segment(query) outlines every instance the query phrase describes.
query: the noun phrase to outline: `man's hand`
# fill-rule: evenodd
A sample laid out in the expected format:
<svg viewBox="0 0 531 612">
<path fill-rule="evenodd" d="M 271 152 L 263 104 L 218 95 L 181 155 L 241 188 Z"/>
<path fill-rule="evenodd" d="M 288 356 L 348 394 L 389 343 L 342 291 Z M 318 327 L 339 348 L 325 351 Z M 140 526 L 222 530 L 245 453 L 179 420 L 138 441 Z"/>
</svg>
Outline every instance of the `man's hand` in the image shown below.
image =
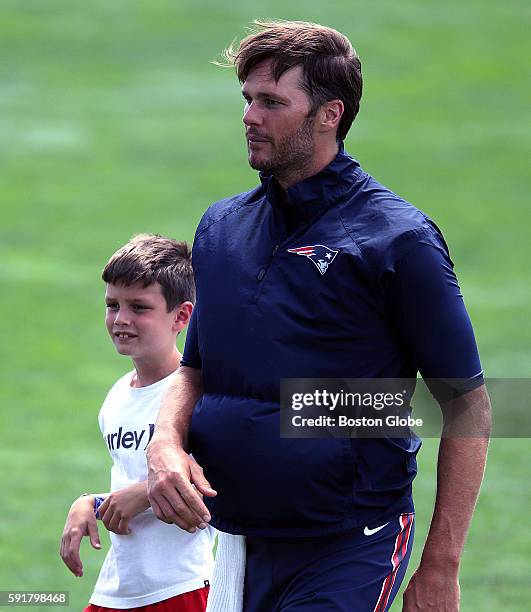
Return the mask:
<svg viewBox="0 0 531 612">
<path fill-rule="evenodd" d="M 129 528 L 129 521 L 134 517 L 149 508 L 149 502 L 147 496 L 147 481 L 143 481 L 109 494 L 99 509 L 99 516 L 107 529 L 119 535 L 127 535 L 132 532 Z"/>
<path fill-rule="evenodd" d="M 446 612 L 458 612 L 460 601 L 460 589 L 457 572 L 446 571 L 441 568 L 425 569 L 420 566 L 413 575 L 403 595 L 403 612 L 419 612 L 423 611 Z"/>
<path fill-rule="evenodd" d="M 211 518 L 207 508 L 201 499 L 203 495 L 214 497 L 217 493 L 210 485 L 204 476 L 202 469 L 193 458 L 186 453 L 182 448 L 169 441 L 153 439 L 148 447 L 147 452 L 149 470 L 148 477 L 148 495 L 149 501 L 157 518 L 167 523 L 173 523 L 185 530 L 194 533 L 198 527 L 204 529 Z"/>
<path fill-rule="evenodd" d="M 101 549 L 101 546 L 96 519 L 94 513 L 94 496 L 82 496 L 73 503 L 69 512 L 61 539 L 60 555 L 64 562 L 73 574 L 79 577 L 83 576 L 83 566 L 79 555 L 80 545 L 82 537 L 89 536 L 91 544 L 95 549 Z"/>
</svg>

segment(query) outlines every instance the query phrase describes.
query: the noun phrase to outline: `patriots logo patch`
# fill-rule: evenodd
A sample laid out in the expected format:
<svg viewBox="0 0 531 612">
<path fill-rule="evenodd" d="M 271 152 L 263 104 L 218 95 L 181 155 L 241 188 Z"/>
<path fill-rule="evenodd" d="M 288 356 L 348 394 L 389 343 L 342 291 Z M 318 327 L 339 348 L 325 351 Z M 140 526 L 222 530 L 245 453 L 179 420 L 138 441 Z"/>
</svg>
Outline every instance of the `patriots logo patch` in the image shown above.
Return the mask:
<svg viewBox="0 0 531 612">
<path fill-rule="evenodd" d="M 324 275 L 335 258 L 339 251 L 330 248 L 324 245 L 310 245 L 291 249 L 287 249 L 287 252 L 307 257 L 308 259 L 312 261 L 319 271 L 321 275 Z"/>
</svg>

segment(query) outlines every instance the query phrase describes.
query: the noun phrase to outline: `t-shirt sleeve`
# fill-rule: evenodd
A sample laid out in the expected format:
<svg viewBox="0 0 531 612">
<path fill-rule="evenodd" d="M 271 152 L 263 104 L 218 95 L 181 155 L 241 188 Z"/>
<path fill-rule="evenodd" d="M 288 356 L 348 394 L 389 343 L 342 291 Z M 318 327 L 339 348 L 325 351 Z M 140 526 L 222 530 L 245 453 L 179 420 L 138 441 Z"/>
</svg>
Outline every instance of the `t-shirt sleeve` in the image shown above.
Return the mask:
<svg viewBox="0 0 531 612">
<path fill-rule="evenodd" d="M 101 433 L 104 434 L 105 429 L 104 428 L 104 421 L 103 406 L 102 406 L 99 412 L 98 417 L 98 422 L 99 428 Z"/>
<path fill-rule="evenodd" d="M 197 323 L 197 308 L 194 309 L 188 328 L 186 340 L 181 365 L 198 369 L 202 369 L 202 362 L 199 350 Z"/>
<path fill-rule="evenodd" d="M 398 333 L 416 367 L 426 381 L 433 395 L 441 402 L 463 394 L 483 384 L 483 375 L 473 330 L 450 258 L 442 241 L 440 245 L 428 241 L 418 243 L 396 262 L 389 286 L 390 312 Z"/>
</svg>

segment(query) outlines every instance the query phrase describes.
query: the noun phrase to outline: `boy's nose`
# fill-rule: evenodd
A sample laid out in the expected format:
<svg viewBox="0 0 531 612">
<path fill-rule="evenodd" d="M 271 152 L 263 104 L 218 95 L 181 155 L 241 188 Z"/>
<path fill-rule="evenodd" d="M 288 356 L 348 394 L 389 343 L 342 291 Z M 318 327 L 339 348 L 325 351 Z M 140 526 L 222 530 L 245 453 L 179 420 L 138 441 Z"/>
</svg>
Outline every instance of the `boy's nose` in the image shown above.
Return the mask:
<svg viewBox="0 0 531 612">
<path fill-rule="evenodd" d="M 130 322 L 129 318 L 126 313 L 121 310 L 117 313 L 115 320 L 115 325 L 120 326 L 125 326 L 130 324 Z"/>
</svg>

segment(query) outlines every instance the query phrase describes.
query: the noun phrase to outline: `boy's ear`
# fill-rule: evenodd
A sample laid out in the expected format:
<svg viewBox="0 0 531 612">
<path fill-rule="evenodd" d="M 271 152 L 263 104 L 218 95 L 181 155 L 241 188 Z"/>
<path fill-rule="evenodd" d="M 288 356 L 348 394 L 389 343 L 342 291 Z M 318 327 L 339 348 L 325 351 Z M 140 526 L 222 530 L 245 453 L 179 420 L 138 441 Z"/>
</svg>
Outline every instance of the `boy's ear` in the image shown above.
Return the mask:
<svg viewBox="0 0 531 612">
<path fill-rule="evenodd" d="M 190 320 L 192 313 L 193 309 L 193 305 L 190 301 L 186 301 L 177 306 L 174 311 L 174 329 L 178 332 L 182 331 L 188 324 Z"/>
</svg>

